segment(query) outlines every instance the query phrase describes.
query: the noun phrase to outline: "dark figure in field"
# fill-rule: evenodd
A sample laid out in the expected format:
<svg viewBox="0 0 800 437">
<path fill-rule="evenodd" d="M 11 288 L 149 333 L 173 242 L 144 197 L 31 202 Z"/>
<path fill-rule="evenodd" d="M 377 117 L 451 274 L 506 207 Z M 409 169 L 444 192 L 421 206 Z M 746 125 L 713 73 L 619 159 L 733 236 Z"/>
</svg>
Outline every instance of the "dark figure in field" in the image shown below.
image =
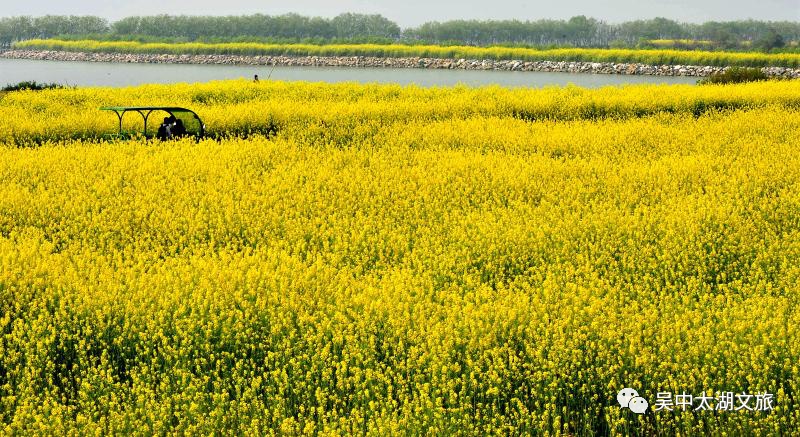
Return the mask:
<svg viewBox="0 0 800 437">
<path fill-rule="evenodd" d="M 254 82 L 259 82 L 259 78 L 257 74 L 255 75 L 254 76 Z"/>
<path fill-rule="evenodd" d="M 164 141 L 171 136 L 170 134 L 172 121 L 171 121 L 170 117 L 165 117 L 162 124 L 159 126 L 156 137 L 160 140 Z"/>
<path fill-rule="evenodd" d="M 184 136 L 187 132 L 182 120 L 178 119 L 172 127 L 170 132 L 172 137 L 174 138 L 178 138 Z"/>
</svg>

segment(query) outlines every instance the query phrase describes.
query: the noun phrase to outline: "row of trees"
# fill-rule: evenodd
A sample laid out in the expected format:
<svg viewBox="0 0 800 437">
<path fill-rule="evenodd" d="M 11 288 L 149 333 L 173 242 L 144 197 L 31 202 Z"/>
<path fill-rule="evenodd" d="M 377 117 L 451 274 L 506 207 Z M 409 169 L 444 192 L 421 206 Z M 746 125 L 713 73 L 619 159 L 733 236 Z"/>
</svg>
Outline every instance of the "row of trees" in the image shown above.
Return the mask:
<svg viewBox="0 0 800 437">
<path fill-rule="evenodd" d="M 434 42 L 461 41 L 471 45 L 512 44 L 543 46 L 560 46 L 597 47 L 620 46 L 629 47 L 644 44 L 651 40 L 683 40 L 706 41 L 713 47 L 719 48 L 756 47 L 764 49 L 779 48 L 787 42 L 800 40 L 800 22 L 768 22 L 751 20 L 727 22 L 707 22 L 702 24 L 682 23 L 664 18 L 631 21 L 618 24 L 610 24 L 583 16 L 577 16 L 567 20 L 509 21 L 486 21 L 462 20 L 426 23 L 416 29 L 410 29 L 405 33 L 420 39 Z"/>
<path fill-rule="evenodd" d="M 0 18 L 0 44 L 7 44 L 13 41 L 36 38 L 47 38 L 58 35 L 73 34 L 94 34 L 107 33 L 109 28 L 108 22 L 104 19 L 92 16 L 52 16 L 30 17 L 25 16 L 6 18 Z"/>
<path fill-rule="evenodd" d="M 129 17 L 111 24 L 109 30 L 113 33 L 127 35 L 142 35 L 162 37 L 184 38 L 195 40 L 205 37 L 214 38 L 260 37 L 267 38 L 323 38 L 328 39 L 387 38 L 396 39 L 401 37 L 401 29 L 397 24 L 379 15 L 370 15 L 346 13 L 331 19 L 316 17 L 308 17 L 295 14 L 272 16 L 258 14 L 254 15 L 233 17 L 187 16 L 165 16 Z"/>
<path fill-rule="evenodd" d="M 142 16 L 130 17 L 111 23 L 99 17 L 85 16 L 57 16 L 0 18 L 0 44 L 5 45 L 18 40 L 74 35 L 92 35 L 103 38 L 120 38 L 133 35 L 158 39 L 187 40 L 240 39 L 323 40 L 379 40 L 477 45 L 507 44 L 541 46 L 574 46 L 583 47 L 636 46 L 657 39 L 706 41 L 712 46 L 719 48 L 756 47 L 766 49 L 778 48 L 790 41 L 800 41 L 800 22 L 767 22 L 750 20 L 727 22 L 709 22 L 701 24 L 681 23 L 663 18 L 612 24 L 579 15 L 568 20 L 501 21 L 458 20 L 443 22 L 429 22 L 418 27 L 403 30 L 395 23 L 380 15 L 346 13 L 330 19 L 289 14 L 277 16 L 260 15 L 215 17 L 205 16 Z"/>
<path fill-rule="evenodd" d="M 91 35 L 95 37 L 108 38 L 132 36 L 191 41 L 207 39 L 217 39 L 268 38 L 294 40 L 308 39 L 331 40 L 385 39 L 396 40 L 402 37 L 401 28 L 395 23 L 379 15 L 345 13 L 333 18 L 307 17 L 296 14 L 288 14 L 277 16 L 262 15 L 214 17 L 210 16 L 140 16 L 128 17 L 112 23 L 99 17 L 69 16 L 18 17 L 0 18 L 0 44 L 7 45 L 15 41 L 36 38 L 48 38 L 56 36 L 72 36 Z"/>
</svg>

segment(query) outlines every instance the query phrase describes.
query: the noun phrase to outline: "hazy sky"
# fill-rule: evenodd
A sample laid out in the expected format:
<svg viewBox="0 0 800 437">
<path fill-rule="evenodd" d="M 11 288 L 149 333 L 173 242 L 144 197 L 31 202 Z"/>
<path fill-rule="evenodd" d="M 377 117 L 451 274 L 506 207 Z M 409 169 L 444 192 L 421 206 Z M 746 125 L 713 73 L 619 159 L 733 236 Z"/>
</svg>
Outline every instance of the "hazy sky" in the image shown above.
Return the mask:
<svg viewBox="0 0 800 437">
<path fill-rule="evenodd" d="M 418 0 L 350 0 L 333 2 L 321 0 L 270 1 L 265 0 L 82 0 L 0 0 L 0 16 L 57 14 L 96 15 L 112 19 L 133 15 L 178 14 L 195 15 L 234 15 L 260 13 L 272 15 L 293 12 L 305 15 L 331 17 L 343 12 L 380 13 L 404 27 L 413 26 L 429 21 L 465 18 L 533 20 L 543 18 L 566 18 L 581 14 L 612 22 L 661 16 L 681 21 L 700 22 L 714 20 L 756 19 L 800 21 L 800 0 L 610 0 L 606 1 L 574 0 L 524 1 L 518 0 L 452 0 L 440 1 Z"/>
</svg>

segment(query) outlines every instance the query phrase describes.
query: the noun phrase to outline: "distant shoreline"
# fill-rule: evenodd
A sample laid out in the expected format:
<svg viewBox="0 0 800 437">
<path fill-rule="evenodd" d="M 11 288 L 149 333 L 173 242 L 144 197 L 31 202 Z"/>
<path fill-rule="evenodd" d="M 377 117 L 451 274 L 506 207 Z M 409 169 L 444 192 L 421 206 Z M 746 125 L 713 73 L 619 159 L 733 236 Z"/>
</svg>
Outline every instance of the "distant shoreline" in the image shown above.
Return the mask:
<svg viewBox="0 0 800 437">
<path fill-rule="evenodd" d="M 238 65 L 312 67 L 392 68 L 457 69 L 463 70 L 543 72 L 631 75 L 703 77 L 725 71 L 728 67 L 680 65 L 652 65 L 637 63 L 540 61 L 447 59 L 431 58 L 403 57 L 331 56 L 252 56 L 213 54 L 191 55 L 154 54 L 98 53 L 35 50 L 0 50 L 0 58 L 56 61 L 161 64 Z M 800 68 L 778 67 L 762 67 L 762 71 L 771 77 L 800 79 Z"/>
</svg>

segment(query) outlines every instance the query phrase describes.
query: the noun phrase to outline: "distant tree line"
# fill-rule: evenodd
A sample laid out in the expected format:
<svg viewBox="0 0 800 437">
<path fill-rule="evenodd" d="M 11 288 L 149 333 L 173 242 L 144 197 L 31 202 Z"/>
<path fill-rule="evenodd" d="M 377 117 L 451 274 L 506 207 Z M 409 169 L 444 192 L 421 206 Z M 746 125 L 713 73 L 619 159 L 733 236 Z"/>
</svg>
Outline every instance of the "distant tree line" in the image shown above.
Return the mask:
<svg viewBox="0 0 800 437">
<path fill-rule="evenodd" d="M 49 38 L 57 35 L 74 34 L 98 34 L 110 32 L 107 20 L 98 17 L 88 16 L 58 16 L 50 15 L 41 17 L 32 17 L 24 16 L 5 18 L 0 18 L 0 44 L 7 45 L 11 42 L 27 39 L 38 38 Z"/>
<path fill-rule="evenodd" d="M 98 17 L 57 16 L 0 18 L 0 44 L 7 45 L 15 41 L 36 38 L 49 38 L 57 36 L 88 36 L 113 39 L 132 36 L 157 40 L 177 40 L 190 41 L 216 39 L 223 40 L 254 38 L 272 38 L 282 40 L 301 40 L 305 39 L 326 40 L 340 39 L 344 40 L 375 39 L 398 40 L 402 35 L 402 30 L 397 24 L 379 15 L 345 13 L 331 19 L 288 14 L 277 16 L 260 15 L 215 17 L 207 16 L 140 16 L 128 17 L 112 23 Z"/>
<path fill-rule="evenodd" d="M 290 14 L 275 16 L 261 15 L 217 17 L 201 16 L 165 16 L 131 17 L 125 18 L 110 25 L 110 32 L 125 35 L 143 35 L 161 37 L 184 38 L 193 41 L 204 37 L 217 38 L 257 37 L 292 38 L 300 39 L 307 38 L 341 39 L 364 38 L 385 38 L 398 39 L 401 35 L 401 28 L 395 23 L 379 15 L 370 15 L 346 13 L 331 19 Z"/>
<path fill-rule="evenodd" d="M 734 49 L 748 47 L 764 49 L 781 48 L 789 42 L 800 40 L 800 22 L 768 22 L 751 20 L 726 22 L 707 22 L 702 24 L 682 23 L 664 18 L 631 21 L 618 24 L 610 24 L 583 16 L 577 16 L 567 20 L 518 21 L 514 20 L 496 21 L 459 20 L 444 22 L 430 22 L 405 32 L 406 36 L 439 43 L 450 41 L 457 41 L 472 45 L 508 44 L 538 46 L 615 47 L 629 47 L 647 45 L 650 40 L 674 40 L 679 47 L 681 40 L 707 41 L 712 48 Z"/>
<path fill-rule="evenodd" d="M 402 29 L 395 23 L 380 15 L 346 13 L 330 19 L 289 14 L 275 16 L 261 15 L 213 17 L 207 16 L 134 16 L 110 23 L 102 18 L 90 16 L 57 16 L 0 18 L 0 45 L 8 45 L 15 41 L 38 38 L 89 36 L 102 39 L 121 39 L 132 37 L 143 39 L 177 41 L 263 40 L 328 42 L 333 41 L 393 42 L 473 45 L 477 46 L 496 45 L 604 47 L 646 47 L 653 40 L 664 40 L 676 47 L 691 46 L 691 41 L 702 41 L 705 48 L 779 49 L 793 42 L 800 41 L 800 23 L 755 21 L 709 22 L 701 24 L 682 23 L 664 18 L 631 21 L 618 24 L 611 24 L 583 16 L 572 17 L 568 20 L 505 21 L 456 20 L 444 22 L 428 22 L 416 28 Z"/>
</svg>

